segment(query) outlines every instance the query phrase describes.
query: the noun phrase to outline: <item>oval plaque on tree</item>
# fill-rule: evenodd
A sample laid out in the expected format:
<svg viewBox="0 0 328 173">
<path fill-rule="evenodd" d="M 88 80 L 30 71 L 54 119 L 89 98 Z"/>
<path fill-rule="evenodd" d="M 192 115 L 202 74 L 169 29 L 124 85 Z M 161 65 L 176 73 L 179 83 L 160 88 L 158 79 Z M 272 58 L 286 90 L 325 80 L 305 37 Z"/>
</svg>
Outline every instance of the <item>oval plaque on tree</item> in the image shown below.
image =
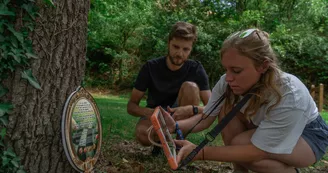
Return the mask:
<svg viewBox="0 0 328 173">
<path fill-rule="evenodd" d="M 69 97 L 66 102 L 65 105 L 62 118 L 62 138 L 64 149 L 68 159 L 71 164 L 77 171 L 82 172 L 91 172 L 94 168 L 95 163 L 96 163 L 99 156 L 102 140 L 102 130 L 100 116 L 98 109 L 95 102 L 93 98 L 84 88 L 79 86 Z"/>
</svg>

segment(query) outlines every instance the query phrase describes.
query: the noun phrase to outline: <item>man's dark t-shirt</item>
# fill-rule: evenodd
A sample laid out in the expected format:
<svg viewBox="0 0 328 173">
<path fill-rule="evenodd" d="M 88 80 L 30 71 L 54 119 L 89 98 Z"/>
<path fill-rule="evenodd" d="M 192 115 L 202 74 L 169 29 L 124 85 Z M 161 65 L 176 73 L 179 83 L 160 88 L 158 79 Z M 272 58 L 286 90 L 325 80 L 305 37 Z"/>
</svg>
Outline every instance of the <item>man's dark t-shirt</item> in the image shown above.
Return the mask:
<svg viewBox="0 0 328 173">
<path fill-rule="evenodd" d="M 153 108 L 157 106 L 161 106 L 165 108 L 174 104 L 178 96 L 179 89 L 184 82 L 189 81 L 195 82 L 198 86 L 201 91 L 205 90 L 209 90 L 209 86 L 208 77 L 203 67 L 200 62 L 192 60 L 187 60 L 179 70 L 175 71 L 171 71 L 168 67 L 166 63 L 166 57 L 155 58 L 157 59 L 148 60 L 143 66 L 139 73 L 135 83 L 135 88 L 140 91 L 144 92 L 148 89 L 147 107 Z"/>
</svg>

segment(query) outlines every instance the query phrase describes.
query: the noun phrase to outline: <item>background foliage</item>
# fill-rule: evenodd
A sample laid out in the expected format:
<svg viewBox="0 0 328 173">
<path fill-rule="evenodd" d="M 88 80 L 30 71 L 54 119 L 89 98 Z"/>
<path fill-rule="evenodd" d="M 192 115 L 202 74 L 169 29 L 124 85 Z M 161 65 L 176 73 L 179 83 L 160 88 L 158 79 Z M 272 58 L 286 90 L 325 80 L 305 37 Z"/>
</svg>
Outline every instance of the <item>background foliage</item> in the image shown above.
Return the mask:
<svg viewBox="0 0 328 173">
<path fill-rule="evenodd" d="M 6 140 L 6 136 L 8 121 L 8 116 L 10 112 L 14 107 L 10 101 L 4 97 L 8 93 L 8 89 L 4 87 L 2 82 L 6 79 L 17 69 L 22 69 L 21 78 L 25 79 L 34 87 L 41 90 L 41 88 L 37 80 L 33 75 L 29 63 L 30 59 L 34 59 L 38 58 L 33 52 L 31 40 L 29 38 L 29 33 L 33 31 L 35 23 L 34 21 L 38 14 L 33 0 L 23 0 L 15 2 L 8 0 L 1 0 L 0 3 L 0 74 L 0 95 L 1 99 L 0 106 L 0 159 L 1 163 L 0 168 L 0 173 L 11 172 L 24 173 L 23 166 L 20 162 L 21 160 L 11 148 L 7 146 Z"/>
<path fill-rule="evenodd" d="M 91 4 L 91 9 L 89 17 L 87 78 L 86 85 L 120 89 L 131 88 L 141 64 L 148 60 L 159 56 L 166 55 L 167 47 L 167 38 L 170 27 L 177 21 L 188 21 L 198 26 L 198 41 L 193 50 L 191 58 L 202 62 L 210 78 L 211 87 L 224 72 L 220 65 L 219 49 L 224 39 L 231 33 L 238 30 L 254 27 L 267 31 L 270 35 L 274 49 L 279 56 L 283 70 L 297 75 L 309 86 L 310 84 L 327 83 L 328 73 L 328 1 L 324 0 L 227 0 L 158 0 L 154 1 L 144 0 L 137 1 L 133 0 L 93 0 Z"/>
</svg>

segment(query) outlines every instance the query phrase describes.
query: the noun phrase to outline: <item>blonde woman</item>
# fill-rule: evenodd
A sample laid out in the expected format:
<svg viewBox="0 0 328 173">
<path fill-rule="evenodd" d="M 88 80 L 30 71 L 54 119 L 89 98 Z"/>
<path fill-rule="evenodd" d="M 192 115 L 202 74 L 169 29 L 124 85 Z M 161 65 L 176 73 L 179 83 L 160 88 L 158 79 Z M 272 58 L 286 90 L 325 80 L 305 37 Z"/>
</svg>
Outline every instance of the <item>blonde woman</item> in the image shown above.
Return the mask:
<svg viewBox="0 0 328 173">
<path fill-rule="evenodd" d="M 297 168 L 306 167 L 316 162 L 322 158 L 325 153 L 328 143 L 328 127 L 318 112 L 316 105 L 305 85 L 296 76 L 281 71 L 278 66 L 276 57 L 271 47 L 268 34 L 258 29 L 248 29 L 248 30 L 236 32 L 227 38 L 224 42 L 221 51 L 221 64 L 226 69 L 226 73 L 222 76 L 213 89 L 209 102 L 205 107 L 204 114 L 200 114 L 185 120 L 178 121 L 178 126 L 184 132 L 188 131 L 200 118 L 209 116 L 193 129 L 193 132 L 198 132 L 209 127 L 218 116 L 219 122 L 242 97 L 252 89 L 252 97 L 221 132 L 225 146 L 205 146 L 193 160 L 209 160 L 229 162 L 233 162 L 235 172 L 247 172 L 250 170 L 255 172 L 276 173 L 291 173 L 298 172 Z M 178 162 L 185 158 L 196 146 L 188 141 L 184 140 L 177 140 L 176 144 L 182 147 L 179 152 L 177 158 Z M 162 110 L 166 116 L 167 122 L 171 132 L 174 132 L 176 127 L 174 120 L 166 113 Z M 226 95 L 224 101 L 212 111 L 213 106 L 222 95 Z"/>
</svg>

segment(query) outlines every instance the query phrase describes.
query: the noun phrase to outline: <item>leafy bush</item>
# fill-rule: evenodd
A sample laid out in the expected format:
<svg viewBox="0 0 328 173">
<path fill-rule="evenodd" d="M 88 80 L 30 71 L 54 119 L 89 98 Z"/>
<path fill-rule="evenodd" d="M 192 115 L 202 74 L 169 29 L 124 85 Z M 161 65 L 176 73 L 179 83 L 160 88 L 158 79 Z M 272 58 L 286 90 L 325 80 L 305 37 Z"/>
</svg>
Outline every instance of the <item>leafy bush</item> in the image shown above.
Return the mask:
<svg viewBox="0 0 328 173">
<path fill-rule="evenodd" d="M 124 1 L 101 0 L 92 2 L 92 6 L 89 17 L 88 67 L 89 71 L 93 68 L 98 69 L 92 73 L 88 73 L 89 82 L 110 87 L 131 87 L 141 65 L 147 60 L 161 56 L 166 55 L 168 34 L 172 25 L 178 21 L 185 21 L 195 24 L 198 28 L 198 40 L 189 58 L 201 61 L 209 76 L 212 87 L 224 72 L 220 64 L 219 50 L 224 39 L 230 34 L 238 30 L 255 27 L 264 30 L 269 33 L 273 47 L 279 56 L 282 68 L 286 71 L 294 74 L 301 78 L 308 86 L 312 83 L 327 83 L 328 73 L 328 13 L 326 9 L 328 2 L 324 0 L 268 1 L 230 1 L 208 0 L 201 1 L 197 0 L 171 1 L 167 0 L 151 1 L 134 1 L 130 0 Z M 110 80 L 104 81 L 104 76 Z"/>
</svg>

